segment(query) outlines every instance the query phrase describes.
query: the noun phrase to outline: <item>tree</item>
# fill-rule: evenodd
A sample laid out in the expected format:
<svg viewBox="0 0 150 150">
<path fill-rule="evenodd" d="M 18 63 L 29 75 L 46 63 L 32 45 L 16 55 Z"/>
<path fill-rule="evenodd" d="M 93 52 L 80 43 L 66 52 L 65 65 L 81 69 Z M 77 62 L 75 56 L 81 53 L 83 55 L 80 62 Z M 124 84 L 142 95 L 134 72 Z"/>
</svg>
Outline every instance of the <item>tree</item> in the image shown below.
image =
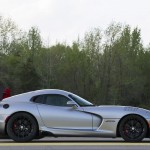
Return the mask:
<svg viewBox="0 0 150 150">
<path fill-rule="evenodd" d="M 35 90 L 40 89 L 40 79 L 36 71 L 32 61 L 30 58 L 28 58 L 26 63 L 22 64 L 20 74 L 20 79 L 21 83 L 20 87 L 22 90 L 22 92 L 32 91 Z"/>
<path fill-rule="evenodd" d="M 11 50 L 10 47 L 11 42 L 16 38 L 17 38 L 19 30 L 15 24 L 11 19 L 4 19 L 4 18 L 0 16 L 0 53 L 8 54 Z"/>
<path fill-rule="evenodd" d="M 58 43 L 49 47 L 43 45 L 41 35 L 39 29 L 32 26 L 28 32 L 21 31 L 11 20 L 0 17 L 0 82 L 1 86 L 8 86 L 12 89 L 12 94 L 16 94 L 33 90 L 44 88 L 55 88 L 67 90 L 77 94 L 97 104 L 111 104 L 128 105 L 141 106 L 146 108 L 150 107 L 150 83 L 149 79 L 150 75 L 150 47 L 144 47 L 141 40 L 141 32 L 139 28 L 131 28 L 130 25 L 122 25 L 122 24 L 113 22 L 104 30 L 97 28 L 85 33 L 84 39 L 73 42 L 71 46 L 62 43 Z"/>
<path fill-rule="evenodd" d="M 42 43 L 40 33 L 38 29 L 39 28 L 33 27 L 32 26 L 28 33 L 28 46 L 30 51 L 31 49 L 31 56 L 33 60 L 35 55 L 38 51 L 39 50 L 40 50 L 42 46 Z"/>
</svg>

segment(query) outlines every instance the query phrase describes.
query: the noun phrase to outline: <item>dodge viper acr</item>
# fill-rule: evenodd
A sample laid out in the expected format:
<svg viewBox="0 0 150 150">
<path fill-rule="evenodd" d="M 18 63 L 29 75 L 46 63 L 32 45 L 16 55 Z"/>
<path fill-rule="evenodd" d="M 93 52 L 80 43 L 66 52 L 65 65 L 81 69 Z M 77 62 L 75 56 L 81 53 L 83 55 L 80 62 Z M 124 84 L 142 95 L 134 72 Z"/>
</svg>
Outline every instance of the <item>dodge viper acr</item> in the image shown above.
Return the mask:
<svg viewBox="0 0 150 150">
<path fill-rule="evenodd" d="M 69 136 L 92 137 L 122 137 L 125 141 L 132 142 L 136 142 L 140 141 L 149 136 L 150 122 L 150 111 L 145 109 L 135 107 L 125 106 L 95 106 L 91 103 L 84 99 L 70 92 L 54 89 L 44 89 L 21 94 L 17 95 L 7 98 L 0 102 L 0 134 L 8 135 L 12 140 L 19 142 L 27 142 L 32 140 L 41 136 L 47 136 L 49 135 L 57 137 Z"/>
</svg>

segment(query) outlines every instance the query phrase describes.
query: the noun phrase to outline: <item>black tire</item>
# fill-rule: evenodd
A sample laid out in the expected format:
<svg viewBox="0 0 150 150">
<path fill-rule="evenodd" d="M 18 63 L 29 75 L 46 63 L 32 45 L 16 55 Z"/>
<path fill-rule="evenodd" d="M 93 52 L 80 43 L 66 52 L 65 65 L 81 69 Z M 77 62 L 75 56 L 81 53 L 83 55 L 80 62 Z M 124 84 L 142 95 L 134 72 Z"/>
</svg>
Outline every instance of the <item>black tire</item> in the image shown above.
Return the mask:
<svg viewBox="0 0 150 150">
<path fill-rule="evenodd" d="M 119 126 L 119 132 L 121 136 L 125 141 L 130 142 L 135 142 L 142 141 L 146 136 L 148 129 L 147 130 L 147 125 L 144 119 L 141 117 L 137 115 L 130 115 L 126 117 L 121 121 L 121 122 Z"/>
<path fill-rule="evenodd" d="M 15 114 L 9 119 L 6 127 L 8 136 L 12 139 L 17 142 L 28 142 L 34 139 L 36 136 L 38 132 L 38 126 L 36 121 L 34 117 L 33 118 L 30 114 L 24 113 L 18 113 L 16 114 Z"/>
</svg>

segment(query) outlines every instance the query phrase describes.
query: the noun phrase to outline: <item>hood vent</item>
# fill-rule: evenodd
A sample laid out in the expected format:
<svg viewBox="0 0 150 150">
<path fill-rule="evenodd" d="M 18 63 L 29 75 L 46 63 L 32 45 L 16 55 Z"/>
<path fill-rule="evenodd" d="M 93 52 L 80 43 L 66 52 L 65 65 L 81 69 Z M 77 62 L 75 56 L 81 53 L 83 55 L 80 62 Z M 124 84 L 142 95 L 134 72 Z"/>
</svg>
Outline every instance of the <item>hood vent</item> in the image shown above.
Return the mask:
<svg viewBox="0 0 150 150">
<path fill-rule="evenodd" d="M 140 108 L 128 106 L 123 109 L 126 111 L 134 111 L 134 112 L 138 110 Z"/>
</svg>

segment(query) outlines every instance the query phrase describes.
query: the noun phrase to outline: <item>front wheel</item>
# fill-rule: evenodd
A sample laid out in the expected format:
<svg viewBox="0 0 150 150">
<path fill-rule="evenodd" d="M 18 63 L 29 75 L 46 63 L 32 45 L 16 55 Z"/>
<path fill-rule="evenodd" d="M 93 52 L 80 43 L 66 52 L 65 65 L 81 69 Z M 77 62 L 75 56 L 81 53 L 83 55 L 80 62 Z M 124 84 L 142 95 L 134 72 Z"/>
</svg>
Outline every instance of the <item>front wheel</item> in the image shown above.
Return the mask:
<svg viewBox="0 0 150 150">
<path fill-rule="evenodd" d="M 35 137 L 37 134 L 38 130 L 38 126 L 36 121 L 34 117 L 33 118 L 30 114 L 24 113 L 18 113 L 14 115 L 13 115 L 9 120 L 7 124 L 7 128 L 6 126 L 8 136 L 14 140 L 14 141 L 21 142 L 26 142 L 30 141 L 35 138 Z"/>
<path fill-rule="evenodd" d="M 132 115 L 125 117 L 121 122 L 119 126 L 119 132 L 121 136 L 125 141 L 130 142 L 135 142 L 142 141 L 146 136 L 147 132 L 148 128 L 147 130 L 147 125 L 145 121 L 142 117 L 135 115 Z"/>
</svg>

